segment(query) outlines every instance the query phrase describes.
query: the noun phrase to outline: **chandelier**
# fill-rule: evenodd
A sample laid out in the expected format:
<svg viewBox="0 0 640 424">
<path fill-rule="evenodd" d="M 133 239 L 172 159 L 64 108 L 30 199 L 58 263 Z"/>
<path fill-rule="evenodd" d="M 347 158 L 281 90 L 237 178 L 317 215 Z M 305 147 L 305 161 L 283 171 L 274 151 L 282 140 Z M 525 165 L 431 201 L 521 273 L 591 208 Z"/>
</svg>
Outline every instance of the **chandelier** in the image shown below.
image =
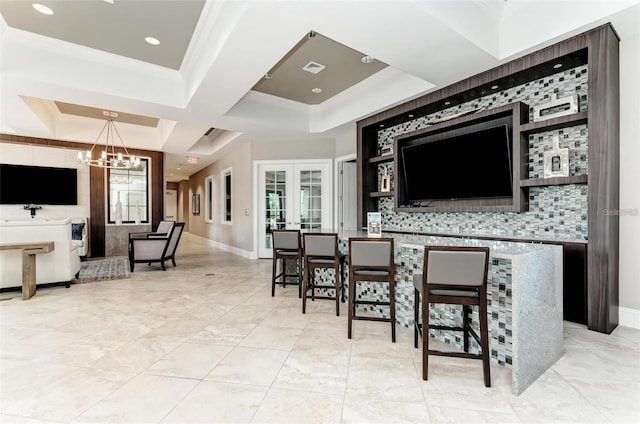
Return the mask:
<svg viewBox="0 0 640 424">
<path fill-rule="evenodd" d="M 140 167 L 140 158 L 134 156 L 129 153 L 114 123 L 113 119 L 119 115 L 115 112 L 103 111 L 103 114 L 108 117 L 104 125 L 91 149 L 85 152 L 79 152 L 77 158 L 78 162 L 91 166 L 103 168 L 118 169 L 135 169 Z M 99 139 L 105 134 L 104 150 L 98 155 L 98 149 L 96 149 Z M 114 136 L 118 137 L 121 147 L 124 152 L 116 152 L 116 146 L 114 140 Z"/>
</svg>

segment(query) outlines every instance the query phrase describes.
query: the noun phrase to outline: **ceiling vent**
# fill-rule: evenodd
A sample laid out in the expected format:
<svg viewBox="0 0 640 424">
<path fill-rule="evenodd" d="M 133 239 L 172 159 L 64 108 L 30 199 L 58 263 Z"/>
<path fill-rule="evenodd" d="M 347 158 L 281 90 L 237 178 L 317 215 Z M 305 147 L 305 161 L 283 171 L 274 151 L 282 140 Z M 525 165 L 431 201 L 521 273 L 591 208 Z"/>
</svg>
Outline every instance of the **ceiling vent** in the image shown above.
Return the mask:
<svg viewBox="0 0 640 424">
<path fill-rule="evenodd" d="M 208 136 L 209 134 L 215 130 L 215 128 L 211 127 L 213 128 L 209 128 L 204 134 L 204 136 Z"/>
<path fill-rule="evenodd" d="M 325 68 L 325 66 L 321 64 L 311 61 L 301 69 L 311 73 L 316 74 L 317 74 Z"/>
</svg>

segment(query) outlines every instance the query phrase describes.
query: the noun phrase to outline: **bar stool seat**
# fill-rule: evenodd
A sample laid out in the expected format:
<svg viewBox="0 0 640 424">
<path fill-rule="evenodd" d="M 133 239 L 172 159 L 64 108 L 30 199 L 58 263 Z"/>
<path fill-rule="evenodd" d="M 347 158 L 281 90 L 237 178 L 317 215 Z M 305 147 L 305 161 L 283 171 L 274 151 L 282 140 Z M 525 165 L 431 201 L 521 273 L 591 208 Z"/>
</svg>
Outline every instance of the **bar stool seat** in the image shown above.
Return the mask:
<svg viewBox="0 0 640 424">
<path fill-rule="evenodd" d="M 316 299 L 324 299 L 335 300 L 336 308 L 336 316 L 339 316 L 340 295 L 344 290 L 344 280 L 343 273 L 344 255 L 339 254 L 338 245 L 338 237 L 337 233 L 304 233 L 303 240 L 304 268 L 302 314 L 306 313 L 306 304 L 307 298 Z M 334 269 L 333 284 L 322 284 L 316 283 L 316 270 L 324 270 Z M 316 295 L 316 289 L 331 289 L 335 290 L 335 296 L 325 295 Z M 344 294 L 341 299 L 344 303 Z"/>
<path fill-rule="evenodd" d="M 491 386 L 487 304 L 487 283 L 489 248 L 480 247 L 427 246 L 424 253 L 423 274 L 414 276 L 414 346 L 418 348 L 418 337 L 422 335 L 423 379 L 428 380 L 428 355 L 448 356 L 482 360 L 483 366 L 484 383 L 487 388 Z M 438 330 L 463 331 L 463 352 L 440 351 L 429 348 L 429 329 Z M 432 302 L 453 305 L 462 305 L 463 316 L 461 325 L 434 325 L 429 323 L 429 306 Z M 470 315 L 472 306 L 479 307 L 479 336 L 472 326 Z M 480 346 L 481 354 L 469 354 L 469 336 L 473 337 Z M 422 325 L 418 320 L 422 309 Z"/>
<path fill-rule="evenodd" d="M 285 288 L 287 284 L 298 286 L 298 294 L 301 298 L 303 278 L 302 274 L 303 264 L 303 251 L 301 243 L 300 230 L 294 230 L 278 229 L 272 231 L 273 248 L 272 267 L 272 298 L 275 294 L 275 285 L 281 285 Z M 287 270 L 287 263 L 292 260 L 295 261 L 296 271 L 292 272 Z M 278 265 L 280 265 L 280 272 L 278 272 Z"/>
<path fill-rule="evenodd" d="M 392 342 L 396 342 L 395 319 L 395 275 L 394 252 L 394 240 L 390 238 L 360 238 L 354 237 L 349 239 L 349 297 L 348 338 L 352 338 L 352 320 L 381 321 L 391 323 Z M 358 283 L 372 283 L 370 282 L 385 283 L 389 285 L 389 300 L 363 300 L 356 297 Z M 360 305 L 389 306 L 389 318 L 384 317 L 358 316 L 355 309 Z"/>
</svg>

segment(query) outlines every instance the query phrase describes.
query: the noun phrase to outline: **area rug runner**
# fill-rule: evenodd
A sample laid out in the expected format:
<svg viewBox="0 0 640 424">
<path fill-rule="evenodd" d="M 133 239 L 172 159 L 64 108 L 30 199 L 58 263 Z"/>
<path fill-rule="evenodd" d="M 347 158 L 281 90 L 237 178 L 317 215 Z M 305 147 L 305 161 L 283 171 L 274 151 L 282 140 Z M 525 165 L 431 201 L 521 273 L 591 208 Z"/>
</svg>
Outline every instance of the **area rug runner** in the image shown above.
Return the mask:
<svg viewBox="0 0 640 424">
<path fill-rule="evenodd" d="M 76 283 L 86 283 L 100 281 L 126 279 L 130 278 L 127 260 L 120 258 L 113 259 L 91 260 L 82 262 L 78 280 L 73 281 Z"/>
</svg>

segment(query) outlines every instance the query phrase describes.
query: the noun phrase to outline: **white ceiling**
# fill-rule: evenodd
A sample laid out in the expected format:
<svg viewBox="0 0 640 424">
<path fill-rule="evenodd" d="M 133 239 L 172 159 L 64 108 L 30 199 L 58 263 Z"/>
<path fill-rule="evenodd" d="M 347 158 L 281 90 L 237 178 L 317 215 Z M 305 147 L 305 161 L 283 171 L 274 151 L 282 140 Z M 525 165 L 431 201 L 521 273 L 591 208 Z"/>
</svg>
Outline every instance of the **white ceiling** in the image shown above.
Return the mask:
<svg viewBox="0 0 640 424">
<path fill-rule="evenodd" d="M 118 123 L 118 129 L 128 147 L 167 151 L 167 181 L 180 180 L 214 161 L 233 143 L 245 141 L 299 140 L 316 139 L 326 142 L 354 131 L 355 121 L 609 21 L 622 39 L 638 33 L 640 26 L 640 0 L 487 0 L 289 1 L 240 1 L 152 0 L 115 0 L 113 5 L 100 0 L 39 0 L 56 11 L 54 16 L 43 16 L 31 9 L 29 0 L 2 0 L 0 7 L 0 132 L 93 143 L 103 124 L 101 120 L 61 112 L 56 104 L 69 104 L 159 119 L 157 127 Z M 352 49 L 367 54 L 390 66 L 318 104 L 307 104 L 252 90 L 265 74 L 274 68 L 311 30 Z M 161 40 L 160 46 L 148 46 L 139 39 L 149 34 Z M 185 158 L 189 155 L 200 157 L 199 165 L 188 165 Z M 62 33 L 50 29 L 58 24 L 67 29 Z M 192 35 L 193 19 L 202 8 Z M 202 137 L 211 127 L 214 138 Z M 80 3 L 94 5 L 80 10 Z M 35 33 L 50 31 L 51 37 Z"/>
</svg>

